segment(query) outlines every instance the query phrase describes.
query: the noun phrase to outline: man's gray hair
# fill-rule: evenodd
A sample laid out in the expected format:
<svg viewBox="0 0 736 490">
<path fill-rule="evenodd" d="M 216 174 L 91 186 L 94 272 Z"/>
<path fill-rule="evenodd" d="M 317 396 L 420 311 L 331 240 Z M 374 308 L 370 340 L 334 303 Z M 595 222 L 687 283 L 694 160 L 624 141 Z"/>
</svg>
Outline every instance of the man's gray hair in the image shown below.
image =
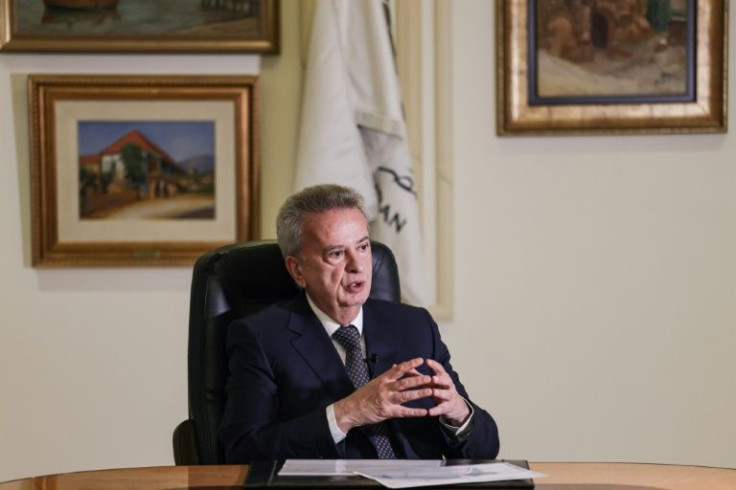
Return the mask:
<svg viewBox="0 0 736 490">
<path fill-rule="evenodd" d="M 331 184 L 325 184 L 306 188 L 290 196 L 281 207 L 277 217 L 277 238 L 280 249 L 284 257 L 300 255 L 303 244 L 303 226 L 305 218 L 309 215 L 336 209 L 358 209 L 365 216 L 362 196 L 352 188 Z"/>
</svg>

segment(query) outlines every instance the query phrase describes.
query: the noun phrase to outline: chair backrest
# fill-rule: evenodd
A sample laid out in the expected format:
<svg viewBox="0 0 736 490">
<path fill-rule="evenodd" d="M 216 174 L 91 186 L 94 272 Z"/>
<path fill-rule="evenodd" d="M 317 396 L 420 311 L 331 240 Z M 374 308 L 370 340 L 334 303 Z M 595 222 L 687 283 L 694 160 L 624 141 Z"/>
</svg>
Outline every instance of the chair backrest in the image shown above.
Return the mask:
<svg viewBox="0 0 736 490">
<path fill-rule="evenodd" d="M 199 464 L 221 464 L 225 462 L 223 449 L 217 438 L 217 431 L 224 408 L 224 387 L 228 374 L 225 346 L 227 327 L 234 320 L 259 310 L 273 303 L 294 297 L 300 291 L 286 270 L 283 257 L 275 241 L 258 241 L 230 245 L 207 252 L 196 261 L 193 272 L 190 307 L 188 360 L 189 412 L 194 431 L 194 437 Z M 400 302 L 400 293 L 398 269 L 393 255 L 389 248 L 379 242 L 371 242 L 373 257 L 373 278 L 370 297 Z"/>
</svg>

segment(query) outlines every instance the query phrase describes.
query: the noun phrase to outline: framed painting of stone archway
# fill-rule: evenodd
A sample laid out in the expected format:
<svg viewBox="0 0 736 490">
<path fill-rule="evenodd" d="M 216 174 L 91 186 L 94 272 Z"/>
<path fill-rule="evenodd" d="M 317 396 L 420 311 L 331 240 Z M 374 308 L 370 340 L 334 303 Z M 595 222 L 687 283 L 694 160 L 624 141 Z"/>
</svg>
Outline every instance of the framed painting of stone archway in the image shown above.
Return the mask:
<svg viewBox="0 0 736 490">
<path fill-rule="evenodd" d="M 256 77 L 232 76 L 95 76 L 31 75 L 28 82 L 31 118 L 32 263 L 38 267 L 191 265 L 203 252 L 225 244 L 256 238 L 258 191 L 258 85 Z"/>
<path fill-rule="evenodd" d="M 497 131 L 499 135 L 545 134 L 722 132 L 726 130 L 726 73 L 727 5 L 724 0 L 511 0 L 497 4 L 497 36 Z"/>
</svg>

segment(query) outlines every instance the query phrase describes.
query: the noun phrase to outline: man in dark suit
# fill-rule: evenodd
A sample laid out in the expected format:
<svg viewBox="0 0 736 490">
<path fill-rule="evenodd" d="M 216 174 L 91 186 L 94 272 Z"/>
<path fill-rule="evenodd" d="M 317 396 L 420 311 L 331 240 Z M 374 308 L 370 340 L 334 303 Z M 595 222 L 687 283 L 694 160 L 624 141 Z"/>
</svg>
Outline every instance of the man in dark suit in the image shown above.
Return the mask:
<svg viewBox="0 0 736 490">
<path fill-rule="evenodd" d="M 228 330 L 227 348 L 230 374 L 226 387 L 226 404 L 219 432 L 229 463 L 291 458 L 328 459 L 357 458 L 495 458 L 499 448 L 497 428 L 492 416 L 471 402 L 450 363 L 450 355 L 432 318 L 425 309 L 368 298 L 371 286 L 372 262 L 368 227 L 362 208 L 362 198 L 351 189 L 332 185 L 310 187 L 288 198 L 277 217 L 277 238 L 290 275 L 303 290 L 295 300 L 274 306 L 233 323 Z"/>
</svg>

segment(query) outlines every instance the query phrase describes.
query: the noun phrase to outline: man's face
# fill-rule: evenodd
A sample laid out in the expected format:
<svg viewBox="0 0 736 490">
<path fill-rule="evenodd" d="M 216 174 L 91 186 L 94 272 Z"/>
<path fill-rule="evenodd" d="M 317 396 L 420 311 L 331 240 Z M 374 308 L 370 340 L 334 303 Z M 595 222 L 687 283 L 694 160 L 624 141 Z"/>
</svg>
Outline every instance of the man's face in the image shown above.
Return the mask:
<svg viewBox="0 0 736 490">
<path fill-rule="evenodd" d="M 367 299 L 371 288 L 372 270 L 372 260 L 367 223 L 362 213 L 358 209 L 347 208 L 332 210 L 308 216 L 304 223 L 304 233 L 302 250 L 298 257 L 286 257 L 287 268 L 296 282 L 307 290 L 310 297 L 319 308 L 340 324 L 345 324 L 353 320 L 360 307 Z"/>
</svg>

